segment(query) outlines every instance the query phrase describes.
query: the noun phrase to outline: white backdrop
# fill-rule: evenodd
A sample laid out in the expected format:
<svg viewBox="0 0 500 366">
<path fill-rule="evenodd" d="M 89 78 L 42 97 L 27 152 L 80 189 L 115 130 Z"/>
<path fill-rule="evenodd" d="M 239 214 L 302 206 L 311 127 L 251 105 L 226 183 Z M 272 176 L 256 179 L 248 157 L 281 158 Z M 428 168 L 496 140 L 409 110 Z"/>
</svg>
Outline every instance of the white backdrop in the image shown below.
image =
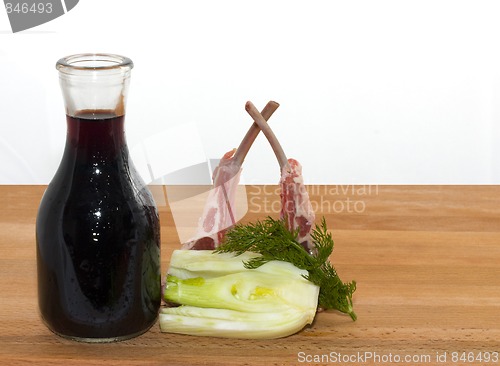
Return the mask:
<svg viewBox="0 0 500 366">
<path fill-rule="evenodd" d="M 218 158 L 239 143 L 251 121 L 244 110 L 244 102 L 251 99 L 260 110 L 270 98 L 282 104 L 270 122 L 288 155 L 302 161 L 306 183 L 314 184 L 500 184 L 500 4 L 496 1 L 234 1 L 170 1 L 80 0 L 79 4 L 64 16 L 28 31 L 11 34 L 6 12 L 0 11 L 0 184 L 48 184 L 59 163 L 65 139 L 65 117 L 55 64 L 60 57 L 80 52 L 108 52 L 126 55 L 134 60 L 126 124 L 128 142 L 145 179 L 150 180 L 189 166 Z M 260 136 L 247 158 L 244 168 L 244 183 L 264 184 L 276 183 L 279 176 L 276 160 L 264 138 Z M 198 178 L 185 175 L 175 182 L 198 183 Z M 146 164 L 150 165 L 153 175 L 149 174 Z"/>
</svg>

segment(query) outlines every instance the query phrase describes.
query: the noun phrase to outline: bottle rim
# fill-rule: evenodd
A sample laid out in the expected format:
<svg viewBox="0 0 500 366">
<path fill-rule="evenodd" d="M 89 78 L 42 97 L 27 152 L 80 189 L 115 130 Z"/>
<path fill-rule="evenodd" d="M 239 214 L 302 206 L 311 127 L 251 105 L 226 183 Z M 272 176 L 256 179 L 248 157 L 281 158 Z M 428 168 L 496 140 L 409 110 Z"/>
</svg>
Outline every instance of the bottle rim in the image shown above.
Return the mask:
<svg viewBox="0 0 500 366">
<path fill-rule="evenodd" d="M 115 54 L 101 53 L 84 53 L 72 55 L 59 59 L 56 64 L 56 69 L 61 72 L 66 73 L 70 73 L 73 71 L 109 71 L 116 70 L 122 72 L 125 70 L 130 70 L 134 67 L 132 60 L 127 57 Z"/>
</svg>

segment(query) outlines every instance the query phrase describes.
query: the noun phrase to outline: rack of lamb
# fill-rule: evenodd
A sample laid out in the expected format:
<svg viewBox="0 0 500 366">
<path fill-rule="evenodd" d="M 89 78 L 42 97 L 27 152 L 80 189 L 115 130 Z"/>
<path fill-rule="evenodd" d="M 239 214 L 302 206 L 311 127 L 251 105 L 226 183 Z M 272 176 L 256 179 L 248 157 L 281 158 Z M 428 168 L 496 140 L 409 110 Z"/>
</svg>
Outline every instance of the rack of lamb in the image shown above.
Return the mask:
<svg viewBox="0 0 500 366">
<path fill-rule="evenodd" d="M 243 162 L 250 148 L 261 130 L 273 149 L 279 164 L 281 175 L 279 183 L 281 188 L 281 208 L 280 217 L 286 221 L 289 230 L 298 232 L 298 240 L 308 253 L 313 251 L 313 245 L 310 235 L 310 231 L 314 223 L 315 217 L 309 197 L 303 181 L 301 164 L 296 160 L 287 158 L 280 143 L 267 123 L 269 119 L 279 106 L 276 102 L 270 101 L 260 113 L 250 101 L 246 103 L 245 108 L 254 121 L 252 125 L 237 149 L 233 149 L 225 154 L 213 174 L 213 188 L 210 192 L 205 205 L 203 213 L 199 220 L 195 234 L 192 239 L 182 245 L 182 249 L 200 250 L 217 248 L 223 241 L 224 235 L 229 228 L 236 224 L 234 214 L 236 188 L 239 182 Z"/>
</svg>

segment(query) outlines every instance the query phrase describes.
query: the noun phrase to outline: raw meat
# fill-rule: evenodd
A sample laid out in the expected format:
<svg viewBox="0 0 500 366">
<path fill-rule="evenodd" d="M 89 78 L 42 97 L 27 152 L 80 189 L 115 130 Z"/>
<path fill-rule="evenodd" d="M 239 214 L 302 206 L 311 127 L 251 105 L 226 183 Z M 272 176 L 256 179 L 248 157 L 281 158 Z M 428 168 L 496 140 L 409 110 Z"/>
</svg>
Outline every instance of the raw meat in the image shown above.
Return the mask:
<svg viewBox="0 0 500 366">
<path fill-rule="evenodd" d="M 302 174 L 302 167 L 298 161 L 294 159 L 288 159 L 288 163 L 282 168 L 282 172 L 280 180 L 281 192 L 281 201 L 282 205 L 281 212 L 281 218 L 285 218 L 287 222 L 289 230 L 298 230 L 298 241 L 307 251 L 312 252 L 314 246 L 311 239 L 310 232 L 315 219 L 315 215 L 310 201 L 309 196 L 304 184 Z"/>
<path fill-rule="evenodd" d="M 182 245 L 182 249 L 202 250 L 203 249 L 214 249 L 219 246 L 227 229 L 235 224 L 234 210 L 235 206 L 235 196 L 240 177 L 242 164 L 250 148 L 260 131 L 258 125 L 254 122 L 243 139 L 238 149 L 234 149 L 226 153 L 221 160 L 213 175 L 213 188 L 210 192 L 202 215 L 200 218 L 197 229 L 193 238 Z M 279 107 L 279 103 L 270 101 L 263 110 L 260 116 L 263 120 L 269 119 L 274 112 Z"/>
</svg>

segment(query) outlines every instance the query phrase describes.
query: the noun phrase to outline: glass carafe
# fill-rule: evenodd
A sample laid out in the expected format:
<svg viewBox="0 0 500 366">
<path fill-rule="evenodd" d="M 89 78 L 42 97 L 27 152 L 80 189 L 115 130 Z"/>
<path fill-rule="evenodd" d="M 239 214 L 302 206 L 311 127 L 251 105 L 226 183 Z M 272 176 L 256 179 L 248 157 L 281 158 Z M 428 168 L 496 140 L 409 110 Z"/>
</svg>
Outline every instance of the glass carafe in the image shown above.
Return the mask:
<svg viewBox="0 0 500 366">
<path fill-rule="evenodd" d="M 125 57 L 107 54 L 80 54 L 58 60 L 57 66 L 66 109 L 67 129 L 66 144 L 61 163 L 41 200 L 36 223 L 36 236 L 39 308 L 44 322 L 55 333 L 65 337 L 88 342 L 107 342 L 130 338 L 148 330 L 157 318 L 160 302 L 160 236 L 159 215 L 151 194 L 133 166 L 127 147 L 124 130 L 124 118 L 132 61 Z"/>
</svg>

